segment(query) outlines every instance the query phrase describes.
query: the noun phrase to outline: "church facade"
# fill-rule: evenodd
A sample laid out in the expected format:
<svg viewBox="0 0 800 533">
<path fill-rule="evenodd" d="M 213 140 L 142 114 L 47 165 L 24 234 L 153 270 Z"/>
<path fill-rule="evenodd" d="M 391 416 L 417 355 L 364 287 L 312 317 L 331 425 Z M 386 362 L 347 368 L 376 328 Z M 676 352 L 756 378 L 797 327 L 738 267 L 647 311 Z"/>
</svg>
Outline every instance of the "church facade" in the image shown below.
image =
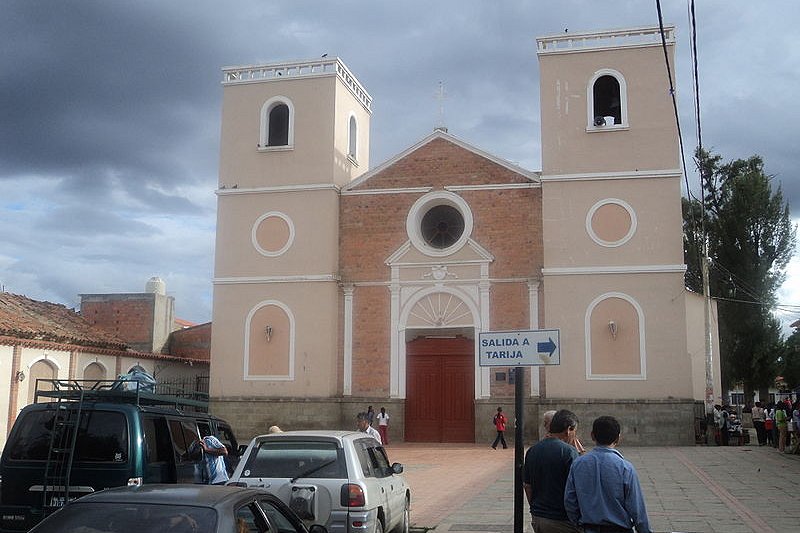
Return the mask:
<svg viewBox="0 0 800 533">
<path fill-rule="evenodd" d="M 645 29 L 538 38 L 541 99 L 542 171 L 526 170 L 464 142 L 441 128 L 375 169 L 368 164 L 372 97 L 339 58 L 224 69 L 210 389 L 214 412 L 229 419 L 243 437 L 261 433 L 275 423 L 286 429 L 353 427 L 355 413 L 371 405 L 388 409 L 392 440 L 435 442 L 483 442 L 492 432 L 491 415 L 499 404 L 512 414 L 515 388 L 513 368 L 478 365 L 478 337 L 480 332 L 550 329 L 560 330 L 560 364 L 525 368 L 524 381 L 526 437 L 536 438 L 542 410 L 572 408 L 588 427 L 592 417 L 608 413 L 620 417 L 629 444 L 693 443 L 695 417 L 706 392 L 702 299 L 685 291 L 682 241 L 680 152 L 659 30 Z M 675 30 L 667 29 L 667 50 L 672 59 Z M 714 377 L 719 391 L 718 357 Z"/>
</svg>

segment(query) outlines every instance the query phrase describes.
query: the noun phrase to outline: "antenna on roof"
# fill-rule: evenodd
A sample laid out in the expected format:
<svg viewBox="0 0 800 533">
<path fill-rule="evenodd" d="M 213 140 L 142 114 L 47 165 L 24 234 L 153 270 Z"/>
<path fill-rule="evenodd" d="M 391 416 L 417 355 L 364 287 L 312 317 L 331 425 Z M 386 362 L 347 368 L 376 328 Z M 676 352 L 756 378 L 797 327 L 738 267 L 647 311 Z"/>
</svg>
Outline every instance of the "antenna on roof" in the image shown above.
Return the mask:
<svg viewBox="0 0 800 533">
<path fill-rule="evenodd" d="M 446 93 L 444 89 L 444 82 L 439 80 L 439 86 L 435 96 L 439 103 L 438 118 L 438 124 L 435 126 L 434 131 L 441 131 L 446 133 L 448 130 L 445 124 L 444 117 L 444 101 L 446 97 Z"/>
</svg>

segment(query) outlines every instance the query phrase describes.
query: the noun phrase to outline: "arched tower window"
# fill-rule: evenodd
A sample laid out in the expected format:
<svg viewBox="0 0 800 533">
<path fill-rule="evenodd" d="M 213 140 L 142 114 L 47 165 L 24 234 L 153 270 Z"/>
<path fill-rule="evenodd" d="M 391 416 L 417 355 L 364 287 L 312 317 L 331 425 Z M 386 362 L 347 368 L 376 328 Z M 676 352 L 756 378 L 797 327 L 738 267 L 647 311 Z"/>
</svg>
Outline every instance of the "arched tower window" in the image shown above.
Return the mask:
<svg viewBox="0 0 800 533">
<path fill-rule="evenodd" d="M 351 115 L 349 119 L 349 133 L 348 156 L 353 159 L 357 161 L 357 144 L 358 140 L 357 133 L 357 124 L 355 116 Z"/>
<path fill-rule="evenodd" d="M 276 96 L 263 104 L 261 114 L 261 120 L 259 148 L 264 149 L 286 149 L 293 147 L 294 119 L 294 109 L 292 103 L 288 98 L 281 96 Z"/>
<path fill-rule="evenodd" d="M 602 129 L 626 127 L 628 125 L 626 84 L 623 77 L 619 72 L 609 69 L 604 69 L 595 73 L 587 88 L 587 97 L 588 107 L 587 112 L 589 129 Z"/>
<path fill-rule="evenodd" d="M 268 146 L 284 146 L 288 145 L 289 110 L 285 104 L 278 104 L 271 109 L 269 115 Z"/>
</svg>

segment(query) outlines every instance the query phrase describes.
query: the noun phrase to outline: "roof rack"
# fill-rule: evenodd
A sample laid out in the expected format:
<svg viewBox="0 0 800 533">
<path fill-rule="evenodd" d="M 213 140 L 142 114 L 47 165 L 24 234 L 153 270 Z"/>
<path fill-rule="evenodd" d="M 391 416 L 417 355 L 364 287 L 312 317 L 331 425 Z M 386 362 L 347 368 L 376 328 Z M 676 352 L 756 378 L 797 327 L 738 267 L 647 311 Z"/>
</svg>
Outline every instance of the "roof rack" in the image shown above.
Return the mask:
<svg viewBox="0 0 800 533">
<path fill-rule="evenodd" d="M 103 401 L 111 403 L 130 403 L 139 406 L 172 406 L 177 409 L 188 408 L 198 411 L 208 412 L 208 395 L 197 391 L 187 392 L 183 390 L 168 390 L 163 393 L 154 393 L 154 385 L 131 379 L 95 380 L 88 379 L 76 380 L 43 379 L 39 378 L 36 382 L 34 403 L 38 403 L 46 398 L 50 398 L 71 401 Z M 163 386 L 155 385 L 163 390 Z"/>
</svg>

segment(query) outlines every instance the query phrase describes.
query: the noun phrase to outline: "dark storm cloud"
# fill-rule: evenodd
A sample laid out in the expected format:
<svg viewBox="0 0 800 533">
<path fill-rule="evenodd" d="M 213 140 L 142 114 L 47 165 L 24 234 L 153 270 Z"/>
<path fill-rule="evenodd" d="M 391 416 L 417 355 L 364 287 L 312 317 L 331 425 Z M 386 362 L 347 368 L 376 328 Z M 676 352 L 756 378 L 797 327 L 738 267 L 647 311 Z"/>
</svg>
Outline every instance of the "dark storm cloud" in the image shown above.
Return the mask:
<svg viewBox="0 0 800 533">
<path fill-rule="evenodd" d="M 74 303 L 79 293 L 141 291 L 150 275 L 162 275 L 182 317 L 199 321 L 210 319 L 216 175 L 218 165 L 221 67 L 320 57 L 324 53 L 342 58 L 375 99 L 371 130 L 371 166 L 376 166 L 429 135 L 439 120 L 439 102 L 435 96 L 440 81 L 445 84 L 444 120 L 452 135 L 504 159 L 536 171 L 540 166 L 537 36 L 658 24 L 654 4 L 640 1 L 488 2 L 437 1 L 377 2 L 346 0 L 336 2 L 239 0 L 223 3 L 201 0 L 115 2 L 104 0 L 61 2 L 13 0 L 2 3 L 0 28 L 0 285 L 35 298 Z M 794 25 L 800 11 L 795 2 L 782 1 L 765 7 L 711 0 L 697 4 L 704 142 L 728 160 L 760 153 L 798 215 L 800 194 L 794 125 L 800 121 L 800 106 L 795 105 L 800 73 L 800 48 L 794 43 Z M 677 62 L 673 66 L 690 168 L 694 139 L 688 23 L 685 3 L 664 3 L 664 21 L 677 24 Z"/>
<path fill-rule="evenodd" d="M 83 173 L 85 169 L 112 168 L 147 174 L 163 181 L 168 149 L 171 139 L 194 134 L 172 109 L 188 105 L 199 110 L 213 100 L 215 71 L 199 68 L 205 51 L 204 39 L 180 40 L 167 21 L 157 17 L 148 4 L 107 2 L 12 2 L 0 25 L 6 45 L 2 63 L 3 76 L 0 91 L 4 117 L 0 125 L 0 157 L 4 163 L 0 171 L 2 177 L 12 176 L 21 171 L 46 174 Z M 199 71 L 205 83 L 197 84 Z"/>
</svg>

